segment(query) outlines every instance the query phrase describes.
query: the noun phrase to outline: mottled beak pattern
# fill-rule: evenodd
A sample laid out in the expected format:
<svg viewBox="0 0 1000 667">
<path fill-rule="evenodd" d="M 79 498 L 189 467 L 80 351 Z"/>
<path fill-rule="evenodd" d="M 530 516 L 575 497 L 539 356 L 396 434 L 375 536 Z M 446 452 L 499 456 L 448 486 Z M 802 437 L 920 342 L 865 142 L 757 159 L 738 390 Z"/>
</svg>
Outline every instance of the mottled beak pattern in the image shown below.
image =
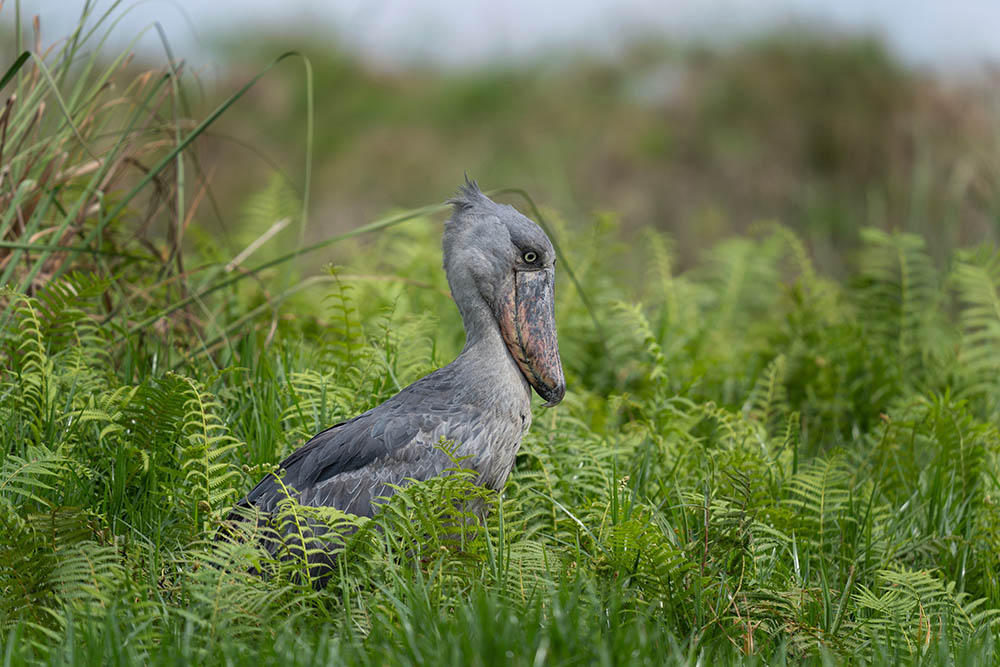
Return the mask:
<svg viewBox="0 0 1000 667">
<path fill-rule="evenodd" d="M 554 268 L 532 270 L 516 270 L 510 289 L 501 295 L 497 314 L 502 335 L 511 354 L 529 383 L 546 402 L 544 407 L 550 407 L 559 403 L 564 396 L 566 387 L 560 357 L 554 315 Z"/>
</svg>

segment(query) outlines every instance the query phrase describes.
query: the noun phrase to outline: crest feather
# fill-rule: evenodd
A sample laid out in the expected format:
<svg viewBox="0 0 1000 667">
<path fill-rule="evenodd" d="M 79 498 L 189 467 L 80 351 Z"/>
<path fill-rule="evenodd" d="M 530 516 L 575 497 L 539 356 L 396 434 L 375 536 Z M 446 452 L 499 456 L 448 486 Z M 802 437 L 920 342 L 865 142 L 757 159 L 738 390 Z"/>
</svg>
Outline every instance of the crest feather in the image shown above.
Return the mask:
<svg viewBox="0 0 1000 667">
<path fill-rule="evenodd" d="M 455 212 L 459 212 L 467 210 L 489 199 L 483 194 L 475 180 L 470 180 L 466 174 L 464 184 L 460 186 L 455 195 L 445 202 L 454 207 Z"/>
</svg>

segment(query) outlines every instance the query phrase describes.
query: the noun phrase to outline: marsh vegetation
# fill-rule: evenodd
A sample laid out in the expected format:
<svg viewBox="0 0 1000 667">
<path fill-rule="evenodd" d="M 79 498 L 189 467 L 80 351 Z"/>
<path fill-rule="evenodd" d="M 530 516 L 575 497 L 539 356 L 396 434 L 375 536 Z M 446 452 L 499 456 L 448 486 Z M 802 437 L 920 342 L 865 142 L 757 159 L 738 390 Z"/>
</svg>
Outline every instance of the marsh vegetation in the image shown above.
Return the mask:
<svg viewBox="0 0 1000 667">
<path fill-rule="evenodd" d="M 147 70 L 97 47 L 104 25 L 95 20 L 48 51 L 17 42 L 0 79 L 0 575 L 0 652 L 6 663 L 160 663 L 359 664 L 780 664 L 786 662 L 981 664 L 994 660 L 1000 625 L 1000 260 L 994 245 L 999 199 L 990 144 L 963 145 L 987 125 L 927 135 L 917 154 L 892 129 L 919 85 L 866 45 L 806 49 L 835 82 L 863 70 L 899 84 L 863 88 L 886 98 L 884 108 L 790 105 L 802 135 L 769 125 L 775 96 L 806 82 L 752 62 L 786 62 L 777 46 L 762 47 L 738 72 L 734 61 L 699 60 L 742 83 L 693 101 L 701 134 L 675 132 L 686 107 L 672 107 L 670 125 L 636 102 L 619 132 L 570 165 L 602 165 L 611 176 L 585 172 L 615 193 L 616 175 L 646 163 L 654 183 L 630 182 L 622 214 L 568 212 L 574 189 L 538 188 L 517 176 L 517 154 L 483 167 L 482 185 L 519 188 L 494 195 L 544 223 L 561 252 L 556 313 L 569 392 L 559 408 L 538 411 L 503 494 L 482 491 L 462 472 L 405 488 L 371 521 L 289 505 L 284 516 L 352 526 L 331 585 L 315 591 L 294 558 L 270 562 L 253 543 L 213 543 L 220 520 L 263 473 L 314 433 L 381 402 L 458 354 L 463 330 L 440 266 L 441 202 L 462 171 L 412 205 L 338 228 L 327 220 L 337 149 L 356 156 L 358 174 L 375 167 L 345 147 L 380 123 L 390 134 L 419 123 L 393 106 L 394 82 L 357 81 L 359 65 L 328 67 L 289 53 L 208 104 L 178 63 Z M 406 162 L 443 126 L 478 138 L 457 153 L 502 140 L 475 127 L 510 131 L 509 147 L 539 136 L 515 105 L 514 87 L 541 96 L 540 74 L 527 70 L 429 80 L 418 131 L 380 183 L 444 177 Z M 704 158 L 702 174 L 727 174 L 763 149 L 750 141 L 763 126 L 785 141 L 773 181 L 810 197 L 790 200 L 779 222 L 708 224 L 702 207 L 672 209 L 672 224 L 655 217 L 660 189 L 637 205 L 635 197 Z M 259 90 L 286 91 L 286 120 L 301 139 L 276 170 L 220 161 L 215 134 L 247 128 Z M 489 518 L 456 534 L 452 509 L 471 494 L 492 506 Z M 543 171 L 585 145 L 553 141 L 533 168 Z M 625 117 L 592 99 L 595 118 L 572 117 L 569 132 Z M 740 209 L 748 193 L 727 193 L 720 175 L 717 210 Z M 864 144 L 868 131 L 885 134 L 886 151 Z M 313 111 L 339 121 L 313 124 Z"/>
</svg>

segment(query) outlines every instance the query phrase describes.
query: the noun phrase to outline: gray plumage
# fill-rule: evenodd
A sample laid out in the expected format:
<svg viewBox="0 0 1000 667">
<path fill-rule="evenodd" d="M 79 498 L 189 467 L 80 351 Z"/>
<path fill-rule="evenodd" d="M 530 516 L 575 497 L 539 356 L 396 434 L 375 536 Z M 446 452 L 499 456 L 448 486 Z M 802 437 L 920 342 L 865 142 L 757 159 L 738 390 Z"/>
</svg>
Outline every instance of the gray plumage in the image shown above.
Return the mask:
<svg viewBox="0 0 1000 667">
<path fill-rule="evenodd" d="M 412 384 L 379 406 L 321 432 L 280 463 L 284 472 L 281 483 L 271 474 L 259 483 L 237 506 L 256 508 L 266 519 L 286 496 L 287 487 L 302 505 L 331 506 L 360 516 L 373 516 L 381 499 L 393 494 L 393 487 L 439 475 L 455 464 L 437 445 L 442 439 L 456 443 L 458 456 L 469 457 L 461 464 L 479 473 L 478 483 L 495 490 L 502 489 L 513 466 L 523 434 L 531 423 L 531 386 L 553 405 L 563 397 L 564 385 L 555 334 L 552 300 L 555 252 L 543 230 L 511 207 L 494 203 L 472 182 L 467 182 L 452 200 L 453 214 L 445 226 L 443 241 L 444 268 L 466 331 L 466 344 L 456 360 Z"/>
</svg>

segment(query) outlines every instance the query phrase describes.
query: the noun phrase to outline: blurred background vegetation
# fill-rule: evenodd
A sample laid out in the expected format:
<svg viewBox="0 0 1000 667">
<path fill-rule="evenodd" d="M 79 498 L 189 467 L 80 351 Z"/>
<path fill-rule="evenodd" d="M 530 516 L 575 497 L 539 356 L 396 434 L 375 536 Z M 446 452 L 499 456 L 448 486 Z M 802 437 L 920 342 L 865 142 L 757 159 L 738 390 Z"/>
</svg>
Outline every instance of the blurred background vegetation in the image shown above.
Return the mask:
<svg viewBox="0 0 1000 667">
<path fill-rule="evenodd" d="M 300 200 L 304 181 L 307 106 L 313 105 L 311 222 L 304 235 L 310 241 L 355 227 L 393 208 L 410 208 L 444 200 L 466 172 L 487 187 L 519 186 L 564 213 L 575 230 L 590 225 L 595 212 L 615 211 L 630 242 L 634 230 L 650 225 L 669 233 L 677 245 L 680 268 L 692 267 L 703 249 L 764 219 L 789 225 L 807 243 L 821 270 L 843 275 L 858 246 L 858 230 L 866 225 L 924 235 L 936 260 L 943 261 L 954 246 L 996 238 L 1000 179 L 996 78 L 992 70 L 919 69 L 903 65 L 877 37 L 827 29 L 820 22 L 761 30 L 734 41 L 696 41 L 644 34 L 610 55 L 587 51 L 583 34 L 574 45 L 535 51 L 519 58 L 446 65 L 398 55 L 377 58 L 353 44 L 335 24 L 324 30 L 301 20 L 297 31 L 250 24 L 238 31 L 204 34 L 205 50 L 183 73 L 192 117 L 200 117 L 284 51 L 297 50 L 312 63 L 313 97 L 300 64 L 288 60 L 224 114 L 195 148 L 211 187 L 194 216 L 218 232 L 220 246 L 234 255 L 275 222 L 253 194 L 266 190 Z M 41 37 L 32 36 L 27 2 L 22 17 L 24 44 L 52 45 L 61 35 L 45 32 L 69 11 L 61 5 L 41 15 Z M 162 68 L 164 47 L 140 49 L 129 67 L 136 71 Z M 300 240 L 293 224 L 264 251 L 293 247 Z M 151 7 L 129 13 L 134 24 L 161 19 Z M 4 35 L 12 35 L 13 10 L 0 13 Z M 305 266 L 316 269 L 337 255 L 307 258 Z M 419 25 L 425 42 L 450 38 Z M 368 11 L 389 16 L 401 9 L 389 4 Z"/>
<path fill-rule="evenodd" d="M 763 219 L 789 224 L 809 244 L 823 270 L 842 272 L 857 246 L 859 228 L 868 225 L 924 234 L 940 260 L 958 243 L 996 238 L 998 128 L 991 85 L 950 82 L 903 68 L 874 38 L 832 38 L 816 33 L 770 35 L 732 49 L 674 48 L 667 42 L 636 44 L 617 60 L 561 58 L 455 72 L 413 66 L 381 71 L 327 43 L 294 43 L 312 59 L 316 74 L 315 232 L 352 226 L 393 206 L 412 207 L 444 198 L 465 171 L 490 187 L 517 184 L 567 214 L 575 226 L 588 226 L 595 210 L 615 211 L 627 231 L 651 224 L 676 239 L 683 269 L 690 266 L 704 248 Z M 301 77 L 270 77 L 223 121 L 224 133 L 258 138 L 258 148 L 283 164 L 293 164 L 300 153 L 306 98 Z M 289 42 L 263 37 L 243 40 L 232 61 L 258 68 Z M 228 202 L 245 192 L 245 171 L 219 174 L 218 185 Z M 261 159 L 245 163 L 257 182 L 265 180 L 270 167 Z"/>
</svg>

